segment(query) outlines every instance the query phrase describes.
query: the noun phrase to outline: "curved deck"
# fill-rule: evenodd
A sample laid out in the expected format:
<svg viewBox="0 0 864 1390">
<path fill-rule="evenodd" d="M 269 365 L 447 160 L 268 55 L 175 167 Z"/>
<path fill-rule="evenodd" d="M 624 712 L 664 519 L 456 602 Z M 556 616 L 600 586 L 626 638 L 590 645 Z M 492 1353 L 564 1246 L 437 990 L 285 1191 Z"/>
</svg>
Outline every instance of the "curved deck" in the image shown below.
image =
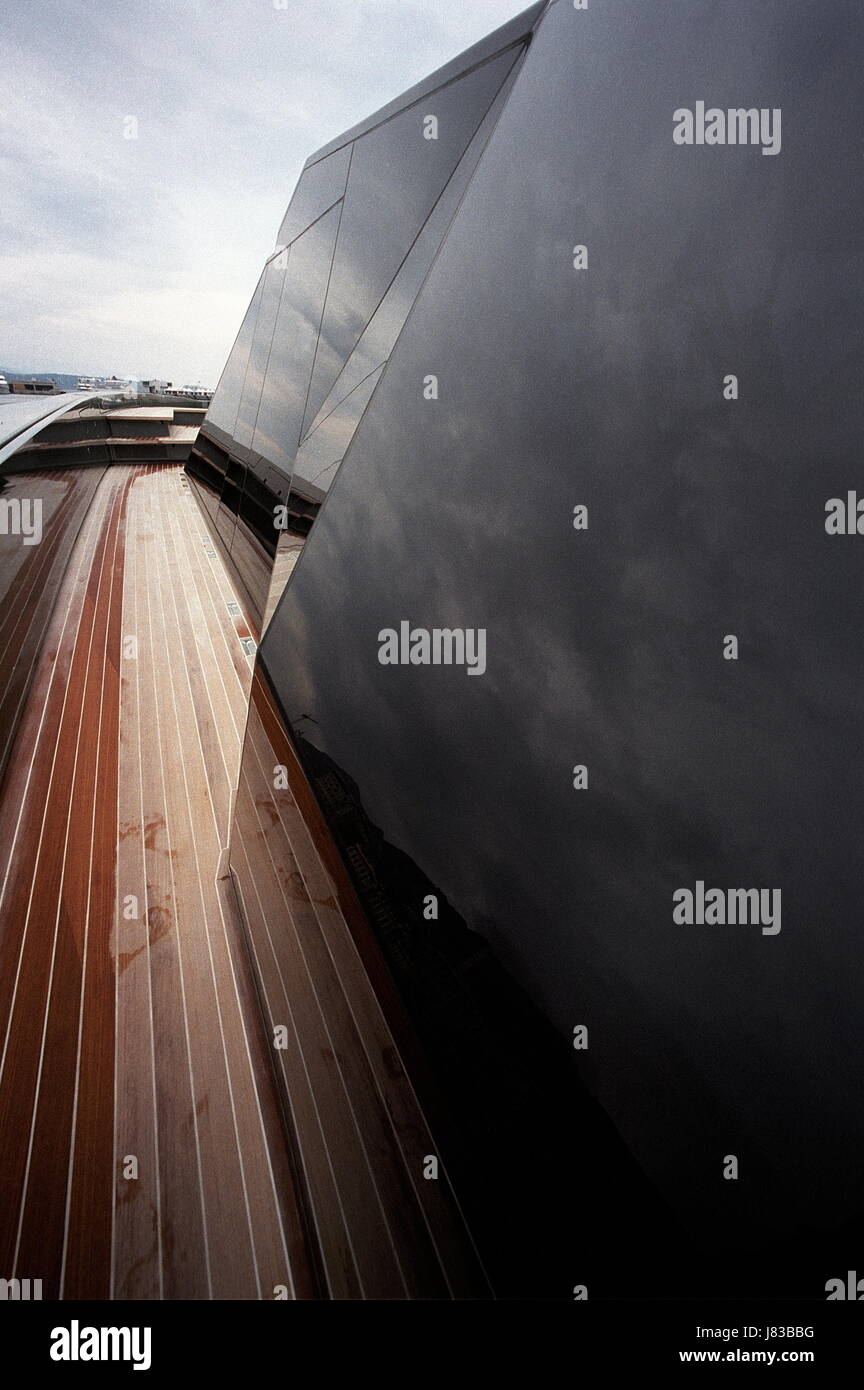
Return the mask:
<svg viewBox="0 0 864 1390">
<path fill-rule="evenodd" d="M 262 979 L 296 952 L 297 915 L 276 878 L 259 886 L 277 943 L 274 963 L 258 958 L 260 939 L 242 923 L 225 853 L 253 673 L 249 628 L 178 467 L 146 465 L 109 468 L 102 477 L 65 568 L 37 656 L 0 794 L 0 1275 L 41 1280 L 46 1298 L 231 1299 L 342 1297 L 449 1297 L 484 1285 L 457 1211 L 441 1204 L 436 1185 L 405 1177 L 405 1133 L 429 1151 L 428 1131 L 358 957 L 340 975 L 316 947 L 336 1016 L 323 1017 L 314 972 L 280 979 L 298 1024 L 289 1055 L 274 1057 L 259 998 Z M 372 1019 L 390 1071 L 375 1066 L 373 1107 L 366 1058 L 321 1059 L 317 1033 L 348 1015 Z M 332 885 L 318 860 L 314 893 L 326 900 L 330 933 L 347 932 Z M 284 1070 L 310 1078 L 306 1119 L 297 1120 L 284 1085 Z M 360 1255 L 361 1279 L 339 1267 L 338 1244 L 326 1236 L 337 1225 Z M 266 851 L 264 831 L 248 840 L 249 863 Z M 316 1193 L 332 1192 L 333 1206 L 310 1204 L 310 1182 Z M 357 1153 L 365 1155 L 367 1178 L 356 1170 Z"/>
</svg>

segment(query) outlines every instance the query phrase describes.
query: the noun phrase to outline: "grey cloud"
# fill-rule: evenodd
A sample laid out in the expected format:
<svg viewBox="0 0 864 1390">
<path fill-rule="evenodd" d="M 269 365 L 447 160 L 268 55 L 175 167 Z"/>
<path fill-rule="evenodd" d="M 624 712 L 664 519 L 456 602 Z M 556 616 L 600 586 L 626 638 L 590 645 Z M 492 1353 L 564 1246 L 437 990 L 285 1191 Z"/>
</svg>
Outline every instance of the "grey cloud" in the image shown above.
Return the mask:
<svg viewBox="0 0 864 1390">
<path fill-rule="evenodd" d="M 0 364 L 10 368 L 138 372 L 215 385 L 307 154 L 506 20 L 521 7 L 509 0 L 385 0 L 288 0 L 283 10 L 271 0 L 129 0 L 115 11 L 65 0 L 33 0 L 24 27 L 5 31 L 0 107 L 3 185 L 0 232 L 5 268 L 0 274 Z M 123 139 L 123 121 L 129 115 L 138 119 L 138 139 Z"/>
</svg>

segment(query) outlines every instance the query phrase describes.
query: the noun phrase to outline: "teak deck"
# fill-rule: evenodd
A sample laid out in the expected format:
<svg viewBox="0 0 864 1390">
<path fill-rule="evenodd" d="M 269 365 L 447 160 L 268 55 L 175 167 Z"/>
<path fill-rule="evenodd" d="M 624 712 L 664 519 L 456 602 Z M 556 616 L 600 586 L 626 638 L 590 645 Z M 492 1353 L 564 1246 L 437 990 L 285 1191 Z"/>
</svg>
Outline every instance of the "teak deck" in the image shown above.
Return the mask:
<svg viewBox="0 0 864 1390">
<path fill-rule="evenodd" d="M 249 729 L 234 847 L 248 920 L 244 927 L 226 853 L 254 664 L 241 643 L 251 629 L 228 609 L 239 602 L 178 466 L 117 466 L 106 470 L 63 572 L 25 701 L 0 797 L 0 1277 L 42 1279 L 45 1298 L 202 1299 L 483 1297 L 487 1292 L 472 1246 L 445 1182 L 426 1182 L 419 1164 L 435 1148 L 326 869 L 292 793 L 274 790 L 267 769 L 291 756 L 259 681 Z M 271 1027 L 293 1019 L 289 1049 L 273 1053 Z"/>
</svg>

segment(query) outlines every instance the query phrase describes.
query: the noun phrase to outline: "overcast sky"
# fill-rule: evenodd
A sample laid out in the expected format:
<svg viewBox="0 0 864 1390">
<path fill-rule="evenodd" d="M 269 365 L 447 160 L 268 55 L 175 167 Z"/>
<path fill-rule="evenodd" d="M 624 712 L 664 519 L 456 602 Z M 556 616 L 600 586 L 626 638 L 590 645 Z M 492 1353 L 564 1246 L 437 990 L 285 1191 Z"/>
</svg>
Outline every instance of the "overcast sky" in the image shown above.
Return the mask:
<svg viewBox="0 0 864 1390">
<path fill-rule="evenodd" d="M 89 0 L 0 0 L 2 39 L 0 109 L 0 369 L 166 377 L 177 383 L 215 385 L 302 165 L 309 154 L 524 8 L 529 0 L 118 0 L 92 4 Z M 130 116 L 137 118 L 137 140 L 123 137 Z"/>
</svg>

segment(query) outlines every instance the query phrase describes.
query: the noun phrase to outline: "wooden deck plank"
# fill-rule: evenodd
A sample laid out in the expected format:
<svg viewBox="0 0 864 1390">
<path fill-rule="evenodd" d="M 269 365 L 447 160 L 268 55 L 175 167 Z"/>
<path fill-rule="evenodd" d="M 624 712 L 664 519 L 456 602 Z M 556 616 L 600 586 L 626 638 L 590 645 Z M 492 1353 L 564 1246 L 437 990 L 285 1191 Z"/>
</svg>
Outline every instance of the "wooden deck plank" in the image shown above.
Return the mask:
<svg viewBox="0 0 864 1390">
<path fill-rule="evenodd" d="M 70 552 L 99 480 L 99 469 L 45 470 L 45 475 L 16 474 L 4 480 L 3 498 L 38 496 L 43 510 L 43 536 L 37 546 L 19 546 L 5 551 L 0 566 L 0 590 L 4 595 L 3 611 L 0 615 L 0 776 L 5 766 L 33 669 L 66 569 Z"/>
<path fill-rule="evenodd" d="M 273 921 L 282 976 L 290 981 L 295 1017 L 300 1019 L 302 1048 L 314 1058 L 318 1051 L 333 1058 L 332 1071 L 315 1084 L 319 1107 L 325 1108 L 328 1128 L 344 1128 L 341 1144 L 351 1143 L 356 1154 L 348 1170 L 359 1185 L 353 1189 L 346 1185 L 343 1201 L 351 1212 L 356 1208 L 371 1218 L 377 1207 L 381 1217 L 370 1222 L 358 1247 L 363 1285 L 371 1290 L 381 1289 L 378 1281 L 385 1273 L 389 1281 L 376 1296 L 443 1296 L 447 1291 L 399 1156 L 392 1121 L 375 1083 L 341 982 L 323 938 L 317 914 L 281 822 L 273 815 L 271 795 L 273 761 L 268 780 L 262 767 L 253 782 L 255 767 L 245 759 L 239 796 L 252 811 L 240 824 L 246 832 L 246 847 L 262 900 Z M 403 1289 L 401 1295 L 392 1292 L 395 1285 L 389 1270 L 368 1260 L 373 1251 L 389 1243 Z M 365 983 L 350 975 L 347 988 L 352 995 L 363 991 Z M 297 1006 L 300 996 L 307 996 L 307 1006 L 301 1013 Z M 359 1179 L 368 1175 L 368 1187 L 360 1188 Z"/>
<path fill-rule="evenodd" d="M 199 588 L 201 548 L 188 544 L 189 533 L 181 524 L 184 508 L 166 508 L 165 543 L 177 625 L 186 662 L 190 709 L 196 721 L 198 738 L 190 759 L 197 765 L 200 788 L 208 772 L 209 798 L 199 801 L 195 824 L 210 857 L 221 859 L 227 844 L 251 667 L 248 663 L 241 683 L 224 680 L 225 653 L 212 634 L 234 624 L 226 603 L 217 602 L 216 610 Z M 208 878 L 204 883 L 214 979 L 230 980 L 234 988 L 225 990 L 219 1005 L 226 1052 L 243 1074 L 256 1072 L 243 1018 L 240 976 L 244 976 L 242 996 L 257 1005 L 246 953 L 231 952 L 231 937 L 240 947 L 243 930 L 223 885 Z M 259 1160 L 266 1148 L 240 1145 L 245 1181 L 259 1196 L 249 1207 L 250 1231 L 263 1288 L 292 1284 L 286 1232 L 279 1218 L 280 1204 L 272 1163 L 264 1168 Z M 248 1102 L 257 1095 L 254 1087 L 244 1084 L 231 1091 L 239 1136 L 264 1125 L 260 1105 L 254 1108 Z M 292 1236 L 295 1246 L 300 1234 L 296 1229 Z M 282 1184 L 291 1180 L 283 1170 Z"/>
<path fill-rule="evenodd" d="M 366 969 L 341 907 L 339 893 L 321 858 L 309 823 L 300 810 L 290 787 L 274 787 L 269 771 L 278 763 L 291 769 L 290 784 L 303 777 L 295 753 L 264 681 L 256 674 L 248 722 L 243 770 L 257 780 L 259 806 L 273 823 L 270 833 L 282 847 L 276 854 L 293 865 L 303 892 L 312 906 L 320 934 L 321 947 L 328 953 L 357 1037 L 355 1048 L 365 1058 L 377 1092 L 375 1107 L 387 1131 L 388 1159 L 401 1184 L 406 1179 L 411 1191 L 402 1191 L 398 1203 L 401 1212 L 411 1212 L 414 1224 L 402 1237 L 415 1242 L 431 1241 L 438 1264 L 438 1276 L 443 1278 L 454 1297 L 474 1297 L 483 1280 L 443 1165 L 440 1180 L 431 1183 L 423 1178 L 425 1156 L 436 1153 L 435 1143 L 376 992 L 371 988 Z M 389 1200 L 397 1202 L 395 1187 Z"/>
<path fill-rule="evenodd" d="M 482 1276 L 447 1182 L 424 1182 L 421 1163 L 436 1148 L 376 991 L 375 953 L 361 953 L 338 887 L 293 793 L 273 788 L 273 766 L 295 755 L 261 681 L 247 726 L 256 620 L 232 585 L 220 553 L 206 541 L 197 503 L 177 466 L 151 464 L 108 468 L 85 514 L 85 493 L 60 498 L 44 555 L 15 574 L 17 603 L 42 624 L 0 801 L 0 1274 L 42 1279 L 47 1297 L 132 1299 L 435 1298 L 484 1296 Z M 50 571 L 54 608 L 33 595 Z M 288 1048 L 273 1048 L 274 1024 L 288 1028 Z M 232 878 L 226 868 L 232 827 Z"/>
<path fill-rule="evenodd" d="M 104 650 L 113 548 L 122 496 L 122 481 L 114 477 L 108 485 L 109 500 L 99 520 L 99 534 L 89 576 L 50 768 L 35 779 L 35 807 L 44 807 L 42 817 L 30 815 L 33 853 L 17 863 L 3 906 L 5 920 L 19 926 L 20 952 L 4 950 L 0 971 L 4 1001 L 13 965 L 16 970 L 0 1096 L 0 1172 L 3 1186 L 2 1261 L 11 1271 L 27 1270 L 21 1277 L 41 1277 L 50 1297 L 58 1294 L 62 1262 L 68 1170 L 77 1055 L 86 909 L 81 866 L 91 853 L 93 790 L 96 774 L 92 721 L 83 718 L 87 696 L 101 705 Z M 4 948 L 13 943 L 14 929 L 4 933 Z"/>
<path fill-rule="evenodd" d="M 152 472 L 135 494 L 137 561 L 135 624 L 142 704 L 142 832 L 144 840 L 146 887 L 156 1071 L 156 1101 L 163 1266 L 163 1294 L 164 1298 L 208 1299 L 211 1288 L 204 1213 L 194 1083 L 192 1073 L 174 873 L 174 858 L 165 779 L 165 746 L 163 694 L 158 668 L 166 666 L 167 654 L 156 644 L 155 595 L 151 594 L 152 540 L 159 522 L 146 490 Z M 121 1260 L 124 1252 L 117 1250 L 114 1259 Z"/>
<path fill-rule="evenodd" d="M 116 894 L 115 885 L 121 637 L 127 505 L 134 475 L 127 472 L 122 481 L 112 545 L 106 554 L 104 629 L 93 635 L 97 670 L 101 654 L 101 668 L 85 698 L 86 710 L 93 710 L 98 697 L 98 719 L 84 716 L 93 746 L 92 777 L 76 787 L 84 821 L 90 817 L 90 854 L 87 863 L 80 862 L 76 876 L 85 923 L 75 1082 L 60 1290 L 61 1297 L 72 1299 L 106 1299 L 110 1293 L 110 1253 L 112 1236 L 115 1027 L 114 963 L 112 953 Z M 67 907 L 70 922 L 80 909 L 72 902 Z M 35 1260 L 41 1233 L 37 1227 L 33 1234 Z M 50 1103 L 51 1084 L 46 1077 L 45 1094 Z"/>
<path fill-rule="evenodd" d="M 121 707 L 119 761 L 125 774 L 118 778 L 117 896 L 114 941 L 116 1021 L 114 1156 L 114 1227 L 112 1253 L 112 1297 L 122 1299 L 159 1299 L 163 1290 L 160 1176 L 155 1047 L 146 864 L 142 728 L 149 708 L 141 692 L 141 661 L 137 651 L 139 546 L 127 543 L 123 609 L 123 641 L 127 644 L 121 659 Z M 128 540 L 136 534 L 138 502 L 134 493 L 129 506 Z"/>
</svg>

